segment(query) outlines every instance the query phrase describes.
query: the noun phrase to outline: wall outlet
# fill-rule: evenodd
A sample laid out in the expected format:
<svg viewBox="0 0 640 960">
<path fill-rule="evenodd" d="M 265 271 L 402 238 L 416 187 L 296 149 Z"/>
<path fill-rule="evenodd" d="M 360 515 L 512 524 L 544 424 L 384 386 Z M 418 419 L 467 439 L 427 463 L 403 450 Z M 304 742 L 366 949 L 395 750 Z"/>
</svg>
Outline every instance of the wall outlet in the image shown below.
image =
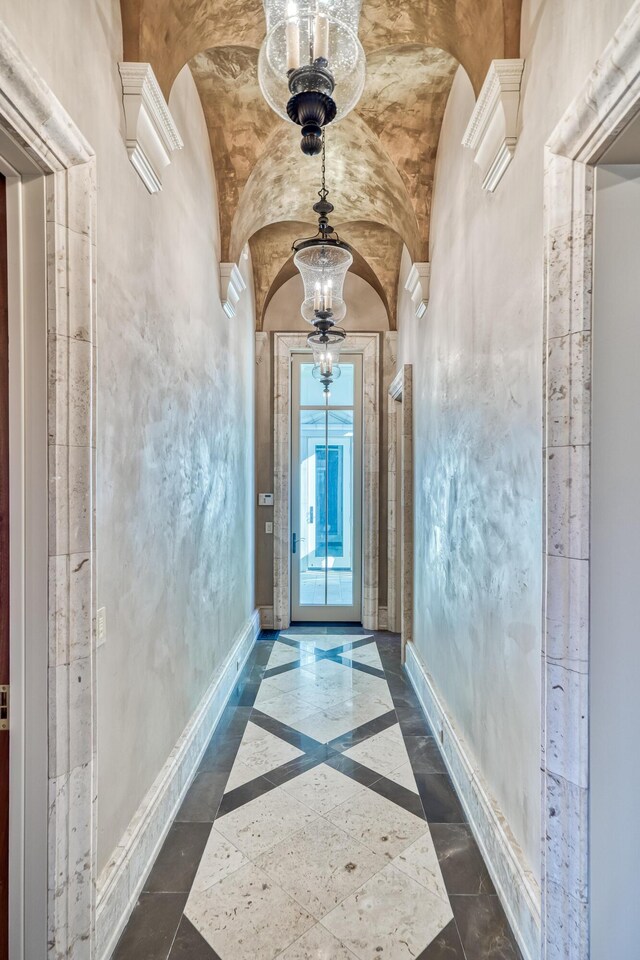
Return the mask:
<svg viewBox="0 0 640 960">
<path fill-rule="evenodd" d="M 273 534 L 273 522 L 269 521 L 268 521 L 266 522 L 265 523 L 265 533 L 268 534 Z"/>
<path fill-rule="evenodd" d="M 96 646 L 99 647 L 106 642 L 106 607 L 100 607 L 97 612 L 97 616 L 96 631 L 97 635 L 96 640 Z"/>
</svg>

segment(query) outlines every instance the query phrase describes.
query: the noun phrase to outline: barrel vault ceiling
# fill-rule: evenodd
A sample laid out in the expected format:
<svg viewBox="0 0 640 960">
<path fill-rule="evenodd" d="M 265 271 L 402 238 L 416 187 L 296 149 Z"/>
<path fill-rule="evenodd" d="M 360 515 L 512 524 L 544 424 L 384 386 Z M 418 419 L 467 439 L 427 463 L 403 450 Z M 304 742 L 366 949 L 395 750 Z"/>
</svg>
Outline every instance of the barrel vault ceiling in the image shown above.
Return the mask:
<svg viewBox="0 0 640 960">
<path fill-rule="evenodd" d="M 358 107 L 339 123 L 327 127 L 327 183 L 335 210 L 332 223 L 355 250 L 353 270 L 379 291 L 393 330 L 401 252 L 405 244 L 414 261 L 428 260 L 430 211 L 435 161 L 442 120 L 455 71 L 462 64 L 477 95 L 492 59 L 518 56 L 520 0 L 363 0 L 359 33 L 367 56 L 367 81 Z M 188 62 L 200 95 L 208 127 L 220 203 L 221 260 L 236 261 L 247 242 L 250 247 L 254 271 L 257 325 L 261 328 L 266 308 L 275 291 L 294 274 L 290 246 L 295 238 L 314 232 L 312 207 L 320 184 L 320 159 L 303 156 L 299 148 L 299 129 L 279 118 L 262 98 L 257 79 L 258 53 L 266 24 L 261 0 L 121 0 L 125 59 L 151 62 L 167 100 L 176 75 Z"/>
</svg>

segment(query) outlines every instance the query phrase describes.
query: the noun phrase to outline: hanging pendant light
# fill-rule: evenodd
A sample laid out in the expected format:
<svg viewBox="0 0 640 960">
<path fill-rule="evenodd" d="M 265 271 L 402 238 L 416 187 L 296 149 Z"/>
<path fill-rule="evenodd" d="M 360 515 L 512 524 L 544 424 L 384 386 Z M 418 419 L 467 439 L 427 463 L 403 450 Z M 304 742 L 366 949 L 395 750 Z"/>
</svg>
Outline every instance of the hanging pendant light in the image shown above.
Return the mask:
<svg viewBox="0 0 640 960">
<path fill-rule="evenodd" d="M 341 345 L 345 338 L 345 331 L 338 327 L 334 327 L 328 332 L 318 332 L 308 335 L 307 341 L 313 352 L 314 364 L 312 372 L 312 376 L 323 384 L 325 396 L 329 397 L 331 384 L 341 376 L 341 369 L 339 363 Z"/>
<path fill-rule="evenodd" d="M 329 216 L 335 209 L 328 199 L 328 191 L 326 187 L 326 162 L 324 132 L 322 138 L 322 186 L 319 192 L 320 199 L 312 208 L 318 216 L 318 230 L 314 237 L 297 240 L 292 247 L 294 251 L 294 263 L 301 275 L 304 286 L 304 300 L 301 307 L 302 317 L 321 331 L 326 331 L 344 319 L 347 309 L 343 296 L 343 288 L 346 275 L 353 262 L 353 257 L 349 245 L 341 239 L 329 222 Z"/>
<path fill-rule="evenodd" d="M 258 78 L 264 97 L 276 113 L 302 127 L 301 151 L 309 155 L 320 154 L 322 127 L 345 116 L 355 105 L 361 96 L 365 80 L 365 56 L 358 34 L 361 0 L 264 0 L 267 24 L 267 32 L 260 51 L 258 66 Z"/>
</svg>

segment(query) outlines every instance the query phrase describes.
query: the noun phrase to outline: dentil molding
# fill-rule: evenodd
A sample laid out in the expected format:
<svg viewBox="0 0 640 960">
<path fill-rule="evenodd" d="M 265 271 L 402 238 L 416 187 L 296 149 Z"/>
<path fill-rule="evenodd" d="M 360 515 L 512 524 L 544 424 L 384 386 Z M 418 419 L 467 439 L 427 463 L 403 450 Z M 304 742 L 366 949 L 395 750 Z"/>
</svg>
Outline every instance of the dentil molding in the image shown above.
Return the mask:
<svg viewBox="0 0 640 960">
<path fill-rule="evenodd" d="M 162 190 L 162 175 L 164 168 L 170 164 L 172 152 L 183 147 L 182 140 L 150 64 L 137 62 L 119 62 L 119 68 L 122 82 L 125 119 L 125 140 L 128 154 L 132 164 L 148 191 L 153 194 Z"/>
<path fill-rule="evenodd" d="M 246 284 L 236 263 L 221 263 L 219 268 L 220 276 L 220 295 L 223 308 L 227 316 L 231 319 L 236 316 L 236 307 L 241 295 L 246 288 Z"/>
<path fill-rule="evenodd" d="M 506 59 L 492 61 L 462 141 L 463 146 L 475 150 L 475 161 L 481 172 L 483 189 L 493 193 L 513 158 L 517 141 L 517 124 L 524 59 Z"/>
<path fill-rule="evenodd" d="M 414 305 L 416 318 L 421 319 L 424 315 L 427 308 L 429 297 L 430 273 L 430 263 L 425 262 L 421 263 L 413 263 L 405 283 L 405 288 L 409 294 Z"/>
</svg>

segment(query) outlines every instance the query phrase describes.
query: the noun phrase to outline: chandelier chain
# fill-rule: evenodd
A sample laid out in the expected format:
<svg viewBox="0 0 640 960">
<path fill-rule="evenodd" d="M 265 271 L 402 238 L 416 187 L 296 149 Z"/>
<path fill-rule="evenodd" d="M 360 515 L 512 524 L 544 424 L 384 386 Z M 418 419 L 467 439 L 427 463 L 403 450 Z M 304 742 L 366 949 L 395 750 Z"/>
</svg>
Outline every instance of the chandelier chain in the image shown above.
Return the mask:
<svg viewBox="0 0 640 960">
<path fill-rule="evenodd" d="M 326 181 L 326 149 L 325 130 L 323 126 L 322 133 L 322 187 L 320 192 L 320 196 L 324 199 L 327 194 L 325 179 Z"/>
</svg>

